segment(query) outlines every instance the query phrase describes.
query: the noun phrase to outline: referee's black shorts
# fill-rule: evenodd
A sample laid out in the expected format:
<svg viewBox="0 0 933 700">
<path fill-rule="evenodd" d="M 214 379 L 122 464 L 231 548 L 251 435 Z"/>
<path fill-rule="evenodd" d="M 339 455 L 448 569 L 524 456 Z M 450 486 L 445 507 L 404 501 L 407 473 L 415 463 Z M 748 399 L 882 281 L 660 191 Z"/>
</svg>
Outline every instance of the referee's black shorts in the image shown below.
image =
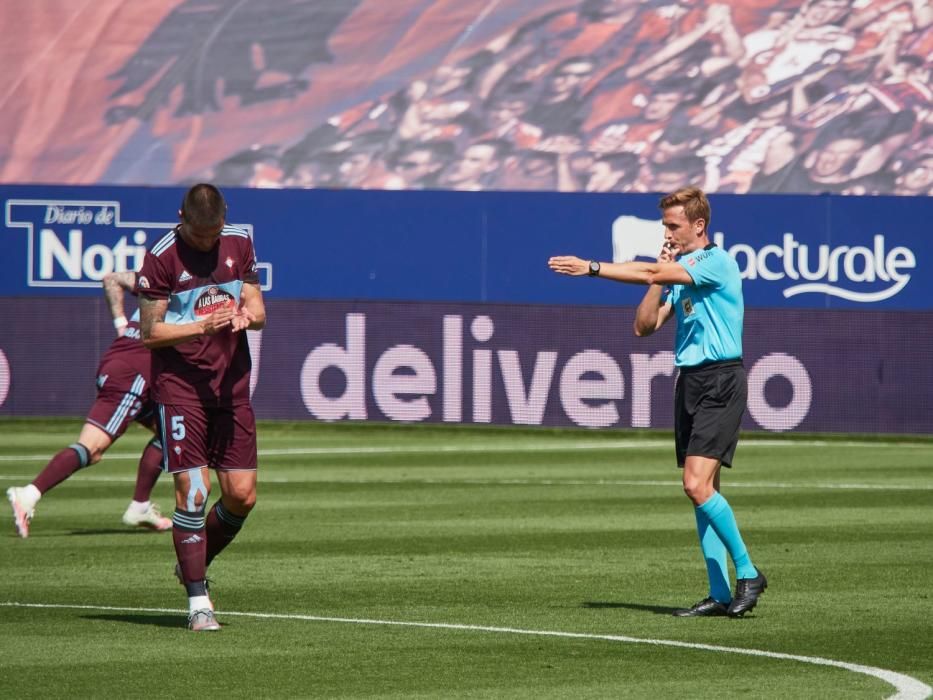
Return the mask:
<svg viewBox="0 0 933 700">
<path fill-rule="evenodd" d="M 710 363 L 698 366 L 681 368 L 675 387 L 675 446 L 678 465 L 683 468 L 687 456 L 698 456 L 716 458 L 726 467 L 731 467 L 738 439 L 740 425 L 747 401 L 747 378 L 741 359 Z"/>
</svg>

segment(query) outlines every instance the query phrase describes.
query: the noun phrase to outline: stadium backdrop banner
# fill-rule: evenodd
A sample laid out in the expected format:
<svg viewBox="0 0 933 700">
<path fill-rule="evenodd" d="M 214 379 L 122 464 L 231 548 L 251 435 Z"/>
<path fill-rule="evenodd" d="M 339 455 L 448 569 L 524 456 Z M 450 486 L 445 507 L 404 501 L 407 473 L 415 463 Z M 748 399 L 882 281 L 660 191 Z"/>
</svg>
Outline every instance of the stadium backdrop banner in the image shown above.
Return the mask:
<svg viewBox="0 0 933 700">
<path fill-rule="evenodd" d="M 271 322 L 265 332 L 249 334 L 254 353 L 254 405 L 260 418 L 475 423 L 601 427 L 670 427 L 674 373 L 670 330 L 648 339 L 634 339 L 630 326 L 641 288 L 553 275 L 545 266 L 549 255 L 566 252 L 607 261 L 654 255 L 661 243 L 655 195 L 257 190 L 230 189 L 229 222 L 247 227 L 254 234 Z M 758 195 L 712 197 L 714 239 L 736 258 L 744 274 L 746 299 L 745 360 L 751 385 L 746 428 L 774 431 L 925 433 L 933 423 L 933 302 L 930 254 L 917 223 L 933 217 L 930 198 Z M 114 334 L 99 286 L 105 272 L 138 267 L 144 249 L 174 224 L 182 189 L 5 186 L 2 295 L 7 298 L 0 315 L 0 415 L 83 415 L 93 397 L 94 367 Z"/>
<path fill-rule="evenodd" d="M 919 196 L 933 194 L 933 156 L 929 117 L 933 104 L 933 41 L 929 3 L 922 0 L 759 0 L 755 2 L 588 0 L 255 0 L 234 3 L 199 0 L 57 2 L 0 2 L 0 25 L 17 28 L 4 36 L 4 77 L 8 86 L 0 115 L 0 180 L 5 183 L 164 186 L 206 179 L 223 186 L 425 190 L 607 192 L 664 191 L 688 181 L 716 193 L 816 193 Z"/>
</svg>

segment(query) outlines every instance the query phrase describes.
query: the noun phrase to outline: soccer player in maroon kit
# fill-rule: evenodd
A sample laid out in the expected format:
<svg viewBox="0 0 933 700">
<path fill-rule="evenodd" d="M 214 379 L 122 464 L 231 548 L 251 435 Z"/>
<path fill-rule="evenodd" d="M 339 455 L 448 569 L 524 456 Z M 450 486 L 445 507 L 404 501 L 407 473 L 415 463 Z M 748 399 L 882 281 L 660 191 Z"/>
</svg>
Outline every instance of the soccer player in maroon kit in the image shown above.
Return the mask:
<svg viewBox="0 0 933 700">
<path fill-rule="evenodd" d="M 23 538 L 28 537 L 30 524 L 40 498 L 79 470 L 99 462 L 105 452 L 126 430 L 131 422 L 136 421 L 150 430 L 154 430 L 155 406 L 150 399 L 151 352 L 141 344 L 137 313 L 127 322 L 123 307 L 124 290 L 133 290 L 136 280 L 135 272 L 108 273 L 103 280 L 104 292 L 114 319 L 114 326 L 118 335 L 101 359 L 97 371 L 97 397 L 87 415 L 77 441 L 56 454 L 29 485 L 18 487 L 10 487 L 6 493 L 12 507 L 16 532 Z M 149 500 L 151 492 L 161 472 L 162 453 L 160 441 L 154 437 L 145 448 L 139 462 L 133 499 L 123 516 L 123 523 L 163 531 L 172 528 L 171 521 L 161 515 L 158 506 Z"/>
<path fill-rule="evenodd" d="M 207 590 L 206 570 L 211 561 L 234 539 L 255 504 L 257 456 L 255 419 L 249 399 L 250 354 L 244 329 L 262 329 L 267 319 L 258 280 L 252 240 L 244 230 L 225 224 L 227 206 L 219 189 L 204 183 L 192 186 L 185 195 L 179 212 L 180 224 L 154 244 L 147 253 L 137 281 L 143 343 L 153 351 L 152 381 L 165 457 L 164 468 L 174 476 L 176 507 L 173 517 L 173 539 L 178 562 L 176 570 L 189 596 L 188 628 L 194 631 L 220 630 Z M 211 484 L 209 469 L 214 469 L 222 493 L 208 513 L 206 507 Z"/>
</svg>

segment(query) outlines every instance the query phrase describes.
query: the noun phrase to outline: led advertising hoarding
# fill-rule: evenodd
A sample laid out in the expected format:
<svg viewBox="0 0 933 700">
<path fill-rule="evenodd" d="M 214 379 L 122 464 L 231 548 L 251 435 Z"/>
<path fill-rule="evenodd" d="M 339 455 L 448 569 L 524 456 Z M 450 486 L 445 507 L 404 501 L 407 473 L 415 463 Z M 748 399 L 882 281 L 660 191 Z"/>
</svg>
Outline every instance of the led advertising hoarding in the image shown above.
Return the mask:
<svg viewBox="0 0 933 700">
<path fill-rule="evenodd" d="M 254 234 L 270 321 L 264 332 L 249 334 L 254 357 L 253 396 L 257 414 L 264 418 L 506 424 L 600 428 L 670 427 L 674 376 L 672 327 L 644 340 L 633 337 L 631 320 L 644 289 L 598 280 L 561 277 L 547 270 L 547 256 L 566 252 L 609 261 L 651 255 L 661 244 L 655 195 L 599 196 L 488 193 L 229 190 L 230 219 Z M 929 256 L 912 222 L 930 219 L 931 203 L 925 198 L 770 197 L 713 197 L 712 238 L 736 259 L 743 273 L 746 304 L 744 355 L 750 386 L 746 428 L 774 431 L 924 433 L 933 425 L 933 377 L 927 357 L 933 356 Z M 4 264 L 0 293 L 8 298 L 0 317 L 0 415 L 82 415 L 93 398 L 93 372 L 113 333 L 99 280 L 109 271 L 136 268 L 145 248 L 172 226 L 182 189 L 6 187 L 5 195 Z"/>
</svg>

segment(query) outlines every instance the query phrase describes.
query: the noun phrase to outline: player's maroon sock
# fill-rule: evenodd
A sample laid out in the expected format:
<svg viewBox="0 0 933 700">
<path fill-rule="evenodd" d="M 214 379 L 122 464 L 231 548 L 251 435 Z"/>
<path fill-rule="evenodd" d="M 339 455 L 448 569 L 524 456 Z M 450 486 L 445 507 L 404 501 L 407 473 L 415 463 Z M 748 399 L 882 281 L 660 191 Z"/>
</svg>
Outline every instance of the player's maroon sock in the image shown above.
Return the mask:
<svg viewBox="0 0 933 700">
<path fill-rule="evenodd" d="M 56 454 L 31 483 L 42 493 L 45 493 L 67 479 L 74 473 L 89 464 L 90 456 L 88 448 L 79 443 L 74 443 Z"/>
<path fill-rule="evenodd" d="M 162 447 L 158 438 L 153 438 L 147 445 L 140 459 L 138 468 L 133 500 L 139 503 L 144 503 L 149 501 L 152 490 L 162 471 Z"/>
<path fill-rule="evenodd" d="M 196 591 L 192 594 L 192 585 L 202 589 L 206 576 L 206 567 L 205 558 L 207 539 L 205 528 L 205 521 L 204 510 L 190 512 L 176 509 L 172 517 L 173 524 L 172 537 L 183 580 L 190 596 L 197 594 L 204 595 L 203 591 Z"/>
<path fill-rule="evenodd" d="M 224 507 L 221 500 L 217 500 L 208 515 L 206 523 L 207 541 L 206 563 L 208 567 L 212 561 L 236 536 L 245 522 L 246 516 L 239 516 Z"/>
</svg>

